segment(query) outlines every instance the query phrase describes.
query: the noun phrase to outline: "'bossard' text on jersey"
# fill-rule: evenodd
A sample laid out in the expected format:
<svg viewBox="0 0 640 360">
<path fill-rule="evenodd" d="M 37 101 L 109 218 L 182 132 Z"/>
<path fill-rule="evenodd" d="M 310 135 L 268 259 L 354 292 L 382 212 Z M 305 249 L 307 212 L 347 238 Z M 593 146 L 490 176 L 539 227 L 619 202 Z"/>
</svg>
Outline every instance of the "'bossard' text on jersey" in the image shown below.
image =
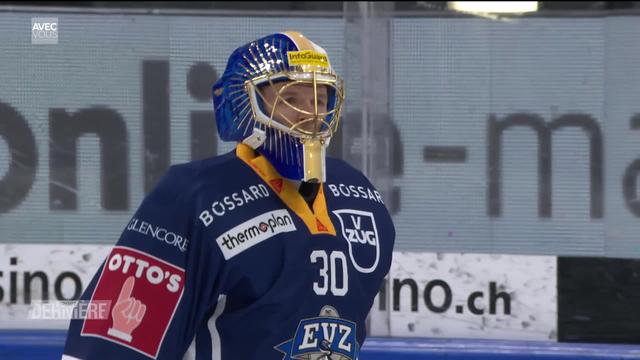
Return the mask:
<svg viewBox="0 0 640 360">
<path fill-rule="evenodd" d="M 327 181 L 321 188 L 311 210 L 293 184 L 281 178 L 267 161 L 245 145 L 239 145 L 235 151 L 222 156 L 172 167 L 141 205 L 125 228 L 119 240 L 81 297 L 90 304 L 107 304 L 107 313 L 88 313 L 85 318 L 71 321 L 63 359 L 262 359 L 356 359 L 365 337 L 365 319 L 390 265 L 395 232 L 391 219 L 380 195 L 363 175 L 341 160 L 326 159 Z"/>
</svg>

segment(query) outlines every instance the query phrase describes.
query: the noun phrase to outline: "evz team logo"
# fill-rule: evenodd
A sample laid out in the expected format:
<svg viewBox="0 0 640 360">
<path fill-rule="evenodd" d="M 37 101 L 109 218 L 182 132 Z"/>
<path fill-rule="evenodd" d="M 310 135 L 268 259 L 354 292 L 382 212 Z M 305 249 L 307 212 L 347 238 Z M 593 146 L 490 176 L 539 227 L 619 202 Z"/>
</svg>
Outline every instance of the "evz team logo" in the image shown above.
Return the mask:
<svg viewBox="0 0 640 360">
<path fill-rule="evenodd" d="M 362 273 L 370 273 L 374 271 L 378 265 L 380 254 L 380 249 L 379 238 L 375 221 L 373 214 L 369 212 L 351 209 L 334 210 L 333 212 L 340 221 L 342 229 L 342 236 L 347 240 L 349 247 L 349 252 L 352 263 L 357 270 Z"/>
<path fill-rule="evenodd" d="M 329 305 L 327 305 L 322 308 L 318 317 L 302 320 L 299 324 L 293 338 L 273 348 L 285 354 L 283 360 L 299 359 L 312 360 L 353 360 L 357 358 L 359 349 L 356 337 L 356 325 L 354 322 L 339 318 L 337 310 Z"/>
</svg>

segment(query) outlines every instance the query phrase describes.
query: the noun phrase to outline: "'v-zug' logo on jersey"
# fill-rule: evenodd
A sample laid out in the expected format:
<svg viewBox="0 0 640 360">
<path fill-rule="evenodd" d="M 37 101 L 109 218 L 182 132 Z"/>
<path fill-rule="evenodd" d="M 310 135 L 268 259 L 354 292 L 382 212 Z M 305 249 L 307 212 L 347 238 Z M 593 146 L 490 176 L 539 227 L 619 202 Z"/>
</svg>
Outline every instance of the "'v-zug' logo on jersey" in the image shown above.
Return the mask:
<svg viewBox="0 0 640 360">
<path fill-rule="evenodd" d="M 302 320 L 299 325 L 293 338 L 273 348 L 285 354 L 283 360 L 297 359 L 314 360 L 356 360 L 359 350 L 356 338 L 356 323 L 340 318 L 335 308 L 327 305 L 322 308 L 319 317 Z"/>
<path fill-rule="evenodd" d="M 352 263 L 359 272 L 366 273 L 370 273 L 374 271 L 378 265 L 380 254 L 380 249 L 379 238 L 374 216 L 371 212 L 351 209 L 334 210 L 333 212 L 338 218 L 341 224 L 343 237 L 347 240 L 349 247 L 349 252 Z"/>
</svg>

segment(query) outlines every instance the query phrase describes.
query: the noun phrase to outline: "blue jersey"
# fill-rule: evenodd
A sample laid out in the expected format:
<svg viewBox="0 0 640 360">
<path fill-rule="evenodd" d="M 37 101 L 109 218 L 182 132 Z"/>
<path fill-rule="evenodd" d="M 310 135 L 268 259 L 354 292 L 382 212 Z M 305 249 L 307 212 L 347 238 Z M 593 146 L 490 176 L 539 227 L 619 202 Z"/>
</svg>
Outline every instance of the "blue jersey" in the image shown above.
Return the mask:
<svg viewBox="0 0 640 360">
<path fill-rule="evenodd" d="M 391 218 L 379 194 L 364 175 L 341 160 L 326 158 L 327 181 L 321 186 L 311 208 L 298 192 L 295 184 L 280 177 L 268 161 L 241 143 L 235 151 L 221 156 L 171 167 L 153 191 L 146 197 L 82 296 L 86 307 L 83 319 L 71 320 L 63 359 L 105 360 L 180 359 L 244 359 L 356 359 L 366 335 L 365 320 L 390 265 L 395 234 Z"/>
</svg>

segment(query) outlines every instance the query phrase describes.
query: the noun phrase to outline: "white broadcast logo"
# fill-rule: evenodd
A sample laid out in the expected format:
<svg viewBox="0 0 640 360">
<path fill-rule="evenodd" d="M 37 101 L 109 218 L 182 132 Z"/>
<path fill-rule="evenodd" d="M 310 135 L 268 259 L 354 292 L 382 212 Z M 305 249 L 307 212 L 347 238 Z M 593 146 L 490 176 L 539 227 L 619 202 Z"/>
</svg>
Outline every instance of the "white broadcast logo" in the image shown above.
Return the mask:
<svg viewBox="0 0 640 360">
<path fill-rule="evenodd" d="M 58 44 L 58 17 L 33 17 L 31 24 L 32 44 Z"/>
</svg>

